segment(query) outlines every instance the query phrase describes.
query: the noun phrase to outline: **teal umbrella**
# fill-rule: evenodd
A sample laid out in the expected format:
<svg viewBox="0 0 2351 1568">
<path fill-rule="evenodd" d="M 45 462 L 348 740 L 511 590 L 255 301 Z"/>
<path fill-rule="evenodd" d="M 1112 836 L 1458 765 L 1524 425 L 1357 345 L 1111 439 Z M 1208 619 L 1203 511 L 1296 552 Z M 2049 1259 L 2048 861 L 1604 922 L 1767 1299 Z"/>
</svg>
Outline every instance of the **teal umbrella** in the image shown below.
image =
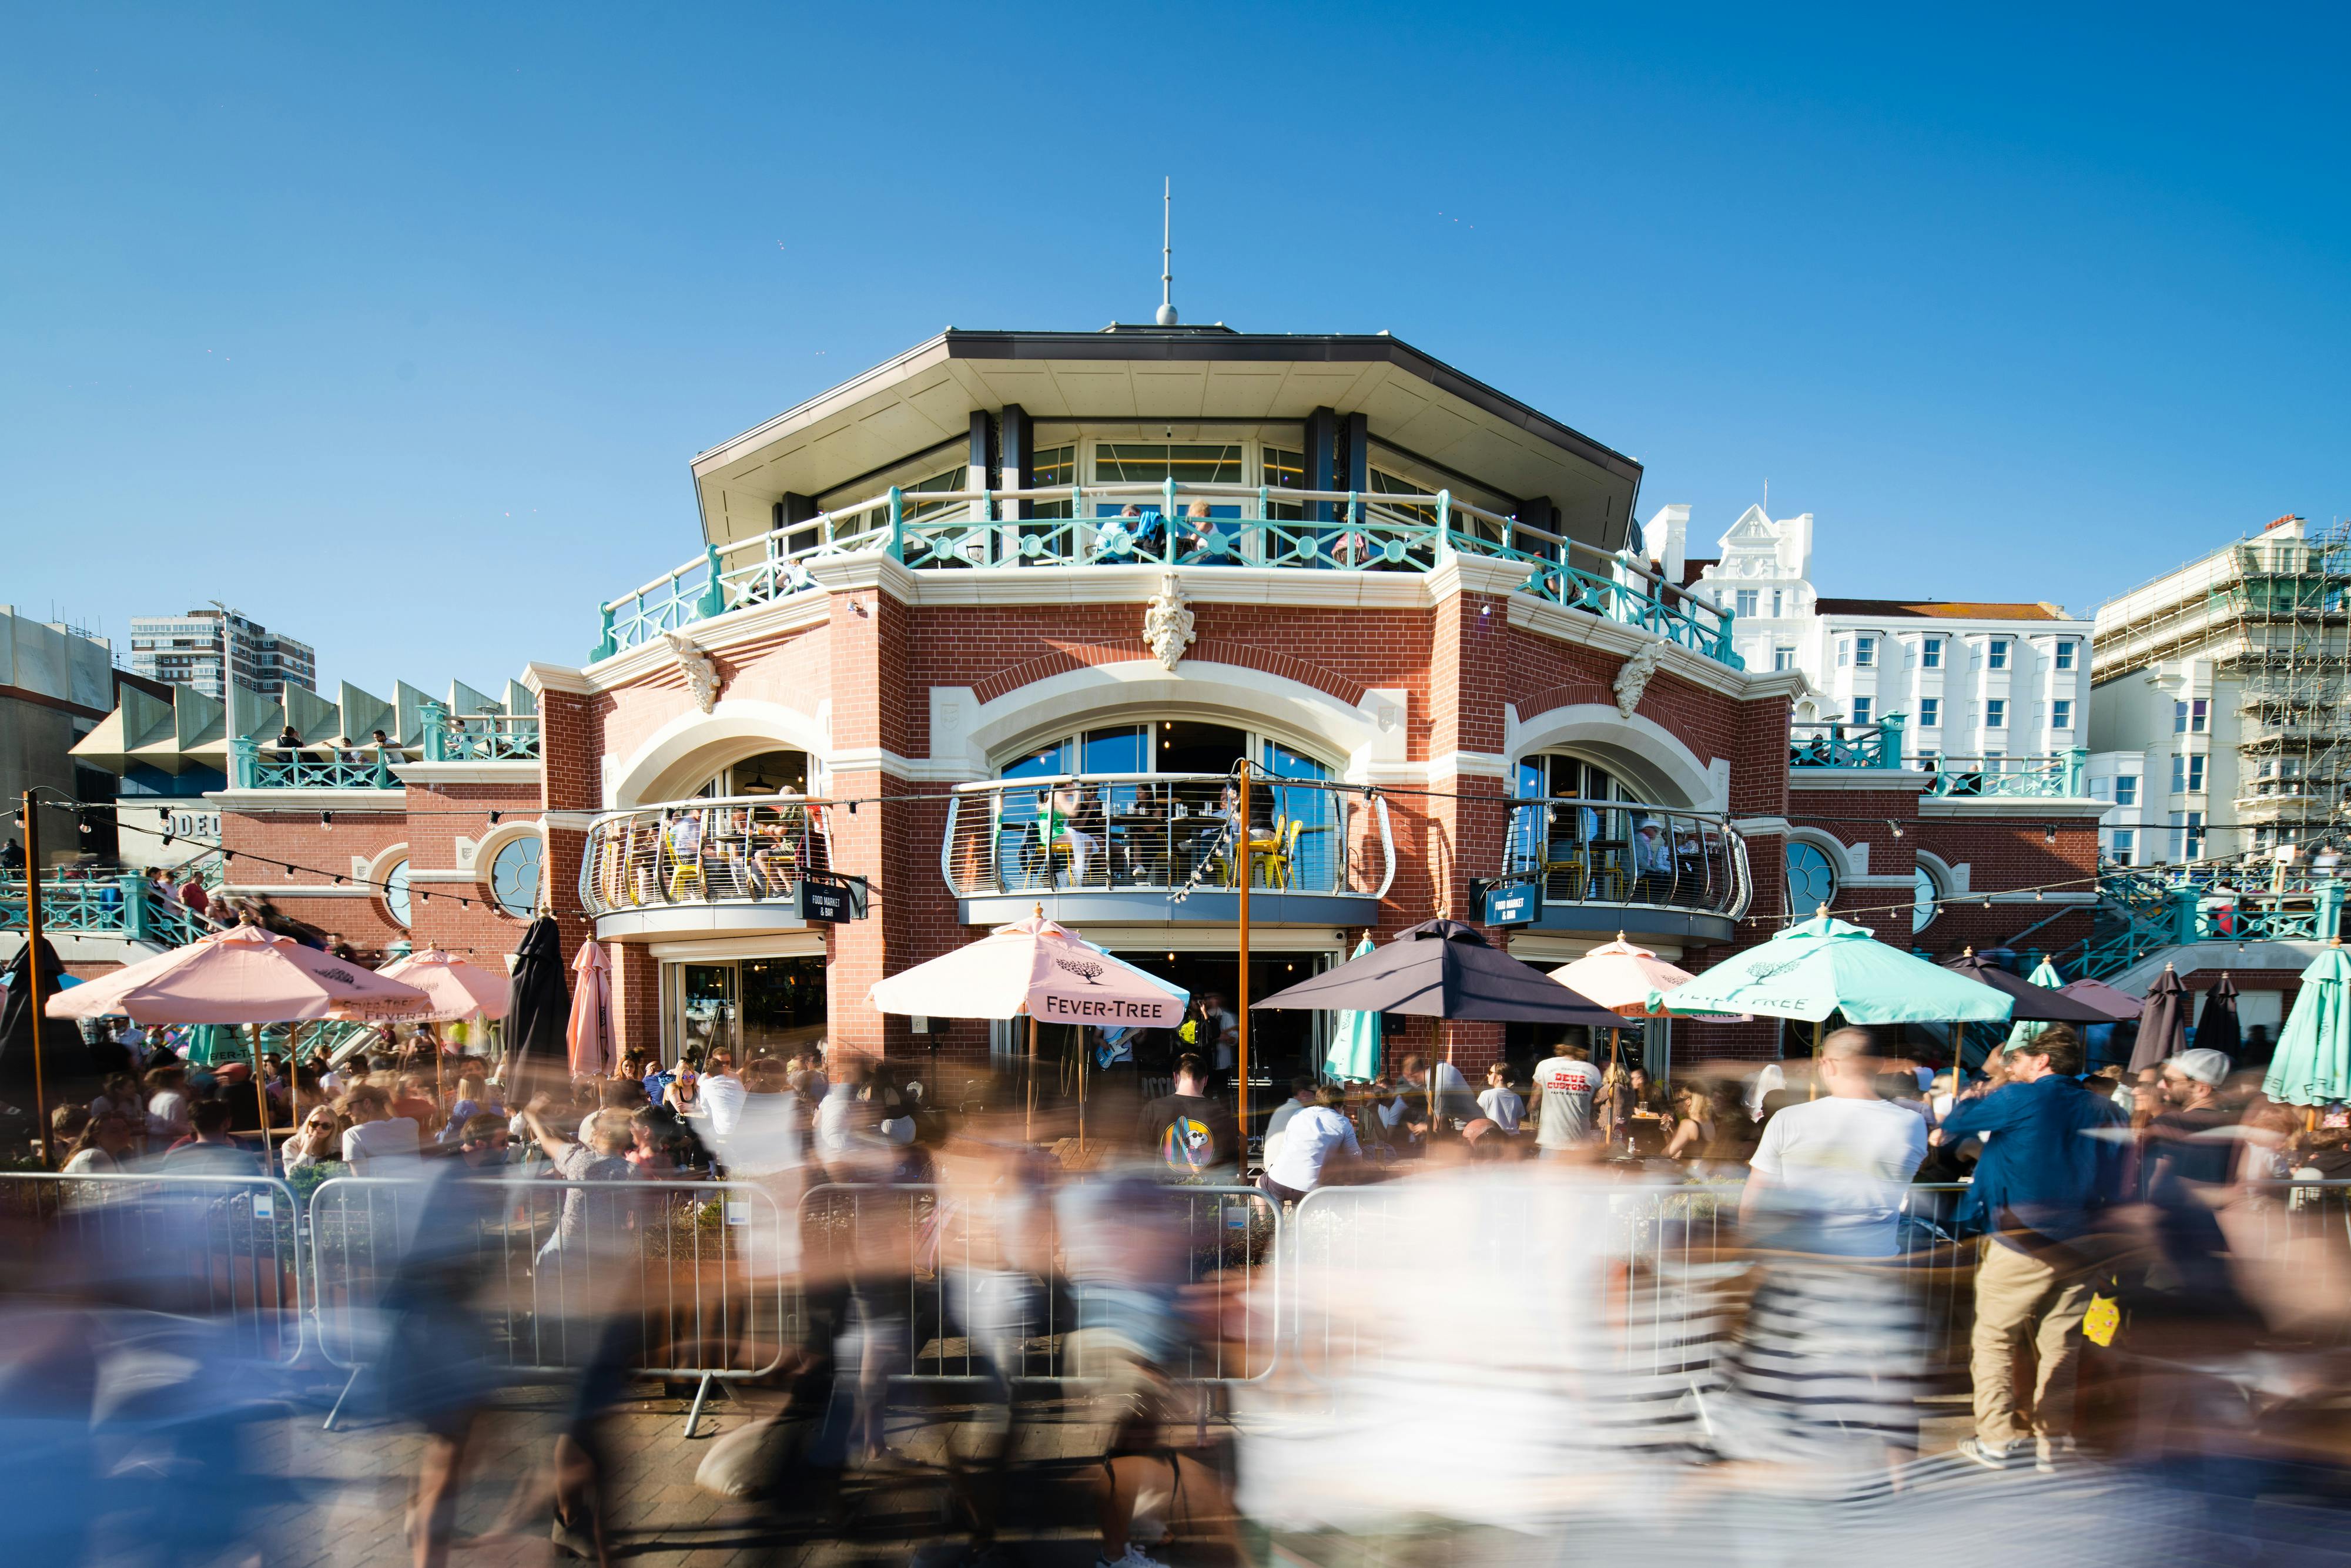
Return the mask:
<svg viewBox="0 0 2351 1568">
<path fill-rule="evenodd" d="M 2330 945 L 2301 975 L 2301 988 L 2262 1085 L 2265 1093 L 2275 1102 L 2313 1107 L 2351 1097 L 2351 958 L 2339 945 Z"/>
<path fill-rule="evenodd" d="M 1938 1021 L 2006 1021 L 2014 1004 L 2006 994 L 1874 939 L 1871 931 L 1822 915 L 1776 933 L 1771 940 L 1720 963 L 1660 998 L 1667 1011 L 1749 1013 L 1819 1022 L 1837 1011 L 1854 1024 Z"/>
<path fill-rule="evenodd" d="M 2065 983 L 2048 957 L 2044 956 L 2028 977 L 2028 983 L 2054 990 L 2062 989 Z M 2010 1048 L 2028 1043 L 2050 1026 L 2044 1021 L 2023 1019 L 2013 1024 L 2006 1044 Z"/>
<path fill-rule="evenodd" d="M 1338 1082 L 1368 1082 L 1378 1075 L 1382 1046 L 1382 1014 L 1377 1011 L 1349 1010 L 1338 1013 L 1332 1042 L 1324 1065 L 1325 1076 Z M 1360 958 L 1374 951 L 1374 946 L 1367 933 L 1350 959 Z"/>
</svg>

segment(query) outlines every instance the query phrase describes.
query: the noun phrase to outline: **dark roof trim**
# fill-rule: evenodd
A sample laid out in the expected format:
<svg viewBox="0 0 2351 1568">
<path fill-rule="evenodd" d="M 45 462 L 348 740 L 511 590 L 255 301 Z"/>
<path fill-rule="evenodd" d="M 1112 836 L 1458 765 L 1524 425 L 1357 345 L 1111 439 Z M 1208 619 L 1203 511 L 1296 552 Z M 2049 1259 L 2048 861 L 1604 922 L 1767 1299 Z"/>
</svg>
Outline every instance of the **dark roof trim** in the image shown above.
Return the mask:
<svg viewBox="0 0 2351 1568">
<path fill-rule="evenodd" d="M 1380 334 L 1247 334 L 1224 331 L 1205 334 L 1121 327 L 1117 331 L 1076 333 L 948 329 L 943 336 L 949 357 L 979 360 L 1072 360 L 1198 361 L 1203 361 L 1393 364 L 1484 411 L 1617 476 L 1637 481 L 1643 470 L 1636 462 L 1390 335 Z"/>
</svg>

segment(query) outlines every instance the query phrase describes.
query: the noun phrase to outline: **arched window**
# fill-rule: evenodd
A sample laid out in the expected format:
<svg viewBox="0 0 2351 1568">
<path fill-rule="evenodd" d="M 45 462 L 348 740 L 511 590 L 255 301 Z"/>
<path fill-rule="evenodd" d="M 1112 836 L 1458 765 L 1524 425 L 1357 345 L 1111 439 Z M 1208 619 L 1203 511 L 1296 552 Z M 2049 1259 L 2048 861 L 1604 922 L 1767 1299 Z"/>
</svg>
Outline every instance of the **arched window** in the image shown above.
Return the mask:
<svg viewBox="0 0 2351 1568">
<path fill-rule="evenodd" d="M 410 862 L 404 856 L 382 874 L 383 897 L 390 917 L 405 930 L 411 924 Z"/>
<path fill-rule="evenodd" d="M 1941 889 L 1933 873 L 1922 863 L 1914 869 L 1914 899 L 1911 920 L 1913 933 L 1920 931 L 1932 922 L 1938 912 Z"/>
<path fill-rule="evenodd" d="M 1800 840 L 1791 840 L 1786 850 L 1787 883 L 1790 912 L 1796 919 L 1811 918 L 1820 907 L 1834 904 L 1837 886 L 1834 864 L 1826 850 L 1816 844 Z"/>
<path fill-rule="evenodd" d="M 535 834 L 512 840 L 497 850 L 492 862 L 490 884 L 496 905 L 508 915 L 520 921 L 531 918 L 538 905 L 541 877 L 542 841 Z"/>
</svg>

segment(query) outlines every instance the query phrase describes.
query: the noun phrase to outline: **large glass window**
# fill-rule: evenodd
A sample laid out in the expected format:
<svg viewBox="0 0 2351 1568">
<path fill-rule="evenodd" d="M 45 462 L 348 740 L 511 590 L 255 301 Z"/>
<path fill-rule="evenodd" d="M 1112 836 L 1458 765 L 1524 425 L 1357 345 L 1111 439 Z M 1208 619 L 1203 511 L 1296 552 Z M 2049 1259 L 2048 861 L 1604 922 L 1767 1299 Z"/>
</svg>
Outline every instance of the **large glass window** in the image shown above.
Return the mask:
<svg viewBox="0 0 2351 1568">
<path fill-rule="evenodd" d="M 824 959 L 814 955 L 664 965 L 664 978 L 673 1006 L 665 1042 L 666 1057 L 673 1063 L 684 1055 L 704 1061 L 712 1050 L 728 1050 L 738 1070 L 748 1060 L 762 1056 L 789 1057 L 823 1037 L 827 1024 L 827 998 Z"/>
<path fill-rule="evenodd" d="M 1170 444 L 1105 442 L 1097 444 L 1094 461 L 1094 482 L 1107 484 L 1157 484 L 1173 477 L 1179 484 L 1239 484 L 1243 482 L 1243 446 L 1239 442 Z"/>
<path fill-rule="evenodd" d="M 1270 488 L 1302 489 L 1322 487 L 1308 484 L 1305 455 L 1302 452 L 1266 445 L 1260 451 L 1260 483 Z M 1269 501 L 1268 515 L 1276 519 L 1297 520 L 1304 517 L 1304 506 L 1295 502 Z"/>
<path fill-rule="evenodd" d="M 1932 873 L 1922 864 L 1914 867 L 1914 899 L 1911 920 L 1914 934 L 1923 929 L 1935 918 L 1938 909 L 1940 890 Z"/>
<path fill-rule="evenodd" d="M 1823 906 L 1833 904 L 1837 888 L 1834 866 L 1826 852 L 1817 845 L 1801 841 L 1791 841 L 1787 847 L 1787 879 L 1790 911 L 1798 918 L 1810 918 Z"/>
<path fill-rule="evenodd" d="M 391 918 L 404 929 L 411 925 L 410 862 L 404 857 L 390 869 L 384 876 L 383 897 Z"/>
</svg>

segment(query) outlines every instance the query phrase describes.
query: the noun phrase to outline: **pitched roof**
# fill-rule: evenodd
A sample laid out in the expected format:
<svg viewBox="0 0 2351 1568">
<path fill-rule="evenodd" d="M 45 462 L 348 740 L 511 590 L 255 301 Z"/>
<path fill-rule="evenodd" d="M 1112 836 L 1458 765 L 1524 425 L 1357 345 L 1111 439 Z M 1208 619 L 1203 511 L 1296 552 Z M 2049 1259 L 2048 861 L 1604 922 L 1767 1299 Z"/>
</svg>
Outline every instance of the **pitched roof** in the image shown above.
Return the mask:
<svg viewBox="0 0 2351 1568">
<path fill-rule="evenodd" d="M 1823 615 L 1871 615 L 1894 618 L 1967 619 L 2046 622 L 2073 620 L 2063 606 L 2046 602 L 2009 602 L 1872 600 L 1820 597 L 1815 609 Z"/>
</svg>

